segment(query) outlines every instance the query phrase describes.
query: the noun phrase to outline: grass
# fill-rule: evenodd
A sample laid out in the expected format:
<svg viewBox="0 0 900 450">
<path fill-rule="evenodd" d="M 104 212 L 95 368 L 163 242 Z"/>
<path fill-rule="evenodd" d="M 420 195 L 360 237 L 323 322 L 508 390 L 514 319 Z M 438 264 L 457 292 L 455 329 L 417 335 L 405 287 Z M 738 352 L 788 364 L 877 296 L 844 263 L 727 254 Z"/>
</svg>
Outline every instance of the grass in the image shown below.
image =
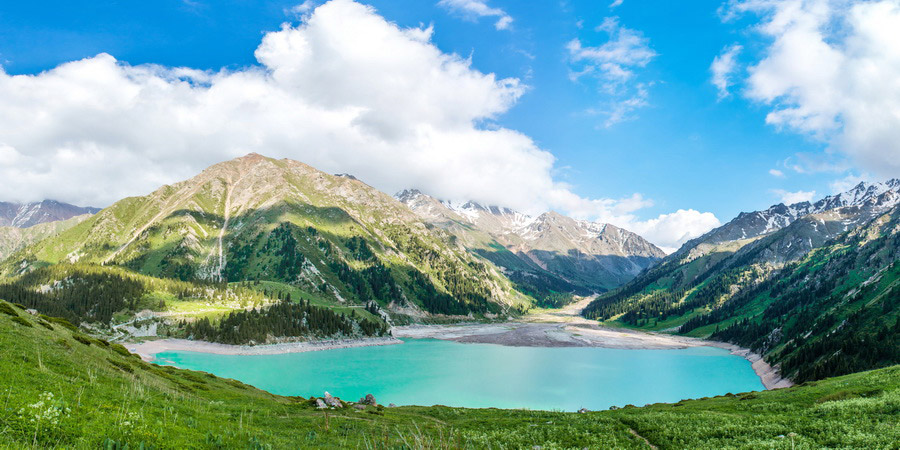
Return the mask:
<svg viewBox="0 0 900 450">
<path fill-rule="evenodd" d="M 836 378 L 787 389 L 581 414 L 543 411 L 418 407 L 317 410 L 308 399 L 276 396 L 237 382 L 203 373 L 150 365 L 112 345 L 81 337 L 55 321 L 49 329 L 38 325 L 39 319 L 2 301 L 13 313 L 0 314 L 0 447 L 77 448 L 142 448 L 286 448 L 532 448 L 648 448 L 648 443 L 661 448 L 792 448 L 817 448 L 826 447 L 893 448 L 900 439 L 896 420 L 900 411 L 900 366 Z"/>
</svg>

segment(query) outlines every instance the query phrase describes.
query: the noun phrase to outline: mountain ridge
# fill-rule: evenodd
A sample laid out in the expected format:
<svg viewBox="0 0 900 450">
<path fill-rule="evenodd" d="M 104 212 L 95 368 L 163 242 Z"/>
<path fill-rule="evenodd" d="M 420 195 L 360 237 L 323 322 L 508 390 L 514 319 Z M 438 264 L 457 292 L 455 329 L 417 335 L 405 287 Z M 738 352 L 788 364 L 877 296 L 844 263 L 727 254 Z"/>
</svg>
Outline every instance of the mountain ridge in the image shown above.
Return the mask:
<svg viewBox="0 0 900 450">
<path fill-rule="evenodd" d="M 5 202 L 0 202 L 0 226 L 8 226 L 20 228 L 26 228 L 43 223 L 65 220 L 77 216 L 99 212 L 101 208 L 87 207 L 81 207 L 53 200 L 45 200 L 38 202 L 23 203 Z"/>
<path fill-rule="evenodd" d="M 664 252 L 636 234 L 612 225 L 578 220 L 551 211 L 535 216 L 530 216 L 505 207 L 481 205 L 471 201 L 460 203 L 439 200 L 413 188 L 398 193 L 394 197 L 408 206 L 425 220 L 454 234 L 469 248 L 511 271 L 522 270 L 530 274 L 549 275 L 570 284 L 584 292 L 604 291 L 617 287 L 665 256 Z"/>
<path fill-rule="evenodd" d="M 204 280 L 210 282 L 236 282 L 262 279 L 292 284 L 338 302 L 358 304 L 376 300 L 384 307 L 444 314 L 495 313 L 510 306 L 528 304 L 526 296 L 514 291 L 508 281 L 495 269 L 453 244 L 445 233 L 422 222 L 417 215 L 391 197 L 351 177 L 329 175 L 303 163 L 286 159 L 278 160 L 251 154 L 216 164 L 187 180 L 161 187 L 147 196 L 125 198 L 58 236 L 40 242 L 17 253 L 2 268 L 7 275 L 61 262 L 121 265 L 146 275 L 184 280 Z"/>
<path fill-rule="evenodd" d="M 755 349 L 774 365 L 784 363 L 785 376 L 801 381 L 839 374 L 900 360 L 888 351 L 867 356 L 858 354 L 853 346 L 841 347 L 849 339 L 874 339 L 872 349 L 896 341 L 900 328 L 900 317 L 895 327 L 893 318 L 899 312 L 894 298 L 900 298 L 900 289 L 894 290 L 896 262 L 900 255 L 900 182 L 893 180 L 883 183 L 861 184 L 844 193 L 829 196 L 814 203 L 804 202 L 788 206 L 779 204 L 762 211 L 741 214 L 732 221 L 692 241 L 614 292 L 601 296 L 582 311 L 585 316 L 647 330 L 677 332 L 693 336 L 720 339 Z M 842 357 L 826 354 L 844 348 Z M 844 322 L 855 334 L 839 330 Z M 879 305 L 883 311 L 873 312 L 873 305 Z M 851 292 L 866 292 L 862 297 Z"/>
</svg>

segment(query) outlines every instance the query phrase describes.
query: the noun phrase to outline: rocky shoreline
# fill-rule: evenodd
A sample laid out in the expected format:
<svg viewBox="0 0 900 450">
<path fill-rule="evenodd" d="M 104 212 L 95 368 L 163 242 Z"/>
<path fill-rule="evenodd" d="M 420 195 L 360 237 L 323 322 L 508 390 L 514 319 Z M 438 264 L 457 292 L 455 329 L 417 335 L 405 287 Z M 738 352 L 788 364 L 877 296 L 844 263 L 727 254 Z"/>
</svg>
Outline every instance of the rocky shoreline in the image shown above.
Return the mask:
<svg viewBox="0 0 900 450">
<path fill-rule="evenodd" d="M 149 362 L 154 360 L 156 355 L 168 351 L 187 351 L 227 355 L 266 355 L 290 353 L 295 353 L 361 347 L 399 344 L 404 341 L 391 337 L 295 342 L 259 345 L 234 345 L 182 339 L 162 339 L 136 343 L 124 344 L 128 350 L 139 355 L 143 359 Z"/>
</svg>

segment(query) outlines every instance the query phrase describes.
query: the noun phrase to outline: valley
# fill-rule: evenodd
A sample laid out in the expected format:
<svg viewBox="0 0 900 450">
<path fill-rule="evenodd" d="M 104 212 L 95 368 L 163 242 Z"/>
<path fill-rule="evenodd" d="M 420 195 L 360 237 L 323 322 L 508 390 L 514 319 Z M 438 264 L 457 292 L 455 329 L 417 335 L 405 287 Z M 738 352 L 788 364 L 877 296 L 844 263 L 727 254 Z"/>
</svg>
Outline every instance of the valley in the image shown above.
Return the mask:
<svg viewBox="0 0 900 450">
<path fill-rule="evenodd" d="M 579 221 L 553 213 L 529 216 L 504 208 L 443 201 L 411 189 L 391 197 L 348 175 L 329 175 L 301 163 L 253 154 L 212 166 L 195 177 L 140 197 L 126 198 L 97 213 L 10 231 L 8 256 L 0 262 L 0 297 L 10 321 L 4 331 L 10 340 L 25 333 L 31 340 L 0 355 L 0 368 L 17 357 L 56 381 L 72 376 L 63 362 L 49 371 L 44 357 L 67 358 L 71 350 L 94 362 L 86 376 L 105 373 L 110 386 L 138 380 L 158 398 L 202 398 L 214 383 L 228 405 L 253 402 L 257 410 L 287 407 L 286 417 L 343 417 L 338 408 L 317 409 L 315 398 L 327 391 L 349 399 L 373 393 L 400 408 L 343 405 L 370 414 L 364 427 L 392 426 L 417 430 L 419 440 L 454 432 L 471 445 L 480 442 L 469 422 L 453 422 L 442 414 L 506 417 L 513 430 L 537 416 L 574 421 L 563 413 L 515 410 L 605 410 L 584 431 L 606 424 L 624 429 L 597 440 L 564 433 L 551 438 L 570 443 L 671 446 L 666 432 L 682 425 L 646 425 L 645 416 L 699 424 L 724 401 L 731 412 L 769 392 L 796 392 L 801 399 L 819 379 L 871 369 L 883 369 L 854 379 L 868 387 L 844 392 L 828 383 L 814 404 L 798 402 L 799 423 L 812 423 L 804 411 L 835 402 L 892 405 L 896 400 L 897 278 L 900 183 L 859 186 L 853 191 L 812 204 L 775 206 L 763 212 L 747 213 L 668 255 L 641 237 L 608 224 Z M 111 442 L 176 442 L 143 429 L 140 435 L 117 431 L 102 438 Z M 83 430 L 68 437 L 81 446 L 100 438 L 96 431 Z M 209 431 L 210 439 L 229 442 L 260 437 Z M 300 425 L 312 435 L 334 436 L 328 418 L 325 425 Z M 32 430 L 19 413 L 4 416 L 19 430 Z M 431 413 L 443 417 L 425 432 L 420 427 Z M 265 425 L 266 440 L 279 443 L 278 431 Z M 404 441 L 407 431 L 390 432 L 386 441 Z M 691 404 L 701 405 L 682 415 L 668 409 Z M 71 425 L 92 427 L 100 422 L 82 417 Z M 695 433 L 696 442 L 715 442 L 712 434 Z M 320 446 L 346 446 L 350 441 L 337 439 Z M 133 407 L 142 418 L 149 401 Z M 883 442 L 868 434 L 861 442 Z M 103 391 L 114 398 L 128 392 Z M 825 415 L 830 427 L 840 419 Z"/>
</svg>

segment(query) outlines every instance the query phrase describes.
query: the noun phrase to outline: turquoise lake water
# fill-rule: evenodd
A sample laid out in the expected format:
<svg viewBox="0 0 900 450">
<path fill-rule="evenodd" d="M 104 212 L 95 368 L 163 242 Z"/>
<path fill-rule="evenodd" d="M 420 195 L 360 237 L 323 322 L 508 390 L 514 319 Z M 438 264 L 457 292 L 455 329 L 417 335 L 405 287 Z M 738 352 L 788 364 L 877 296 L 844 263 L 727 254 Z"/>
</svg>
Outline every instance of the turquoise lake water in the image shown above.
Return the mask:
<svg viewBox="0 0 900 450">
<path fill-rule="evenodd" d="M 764 389 L 749 362 L 722 349 L 705 347 L 671 350 L 627 350 L 583 347 L 568 348 L 510 347 L 488 344 L 467 344 L 431 339 L 407 339 L 404 344 L 273 355 L 221 355 L 192 352 L 165 352 L 157 355 L 157 363 L 203 371 L 238 380 L 276 394 L 296 396 L 323 396 L 325 390 L 347 401 L 355 401 L 370 392 L 383 404 L 515 408 L 574 411 L 583 407 L 593 410 L 606 409 L 611 406 L 640 405 Z"/>
</svg>

